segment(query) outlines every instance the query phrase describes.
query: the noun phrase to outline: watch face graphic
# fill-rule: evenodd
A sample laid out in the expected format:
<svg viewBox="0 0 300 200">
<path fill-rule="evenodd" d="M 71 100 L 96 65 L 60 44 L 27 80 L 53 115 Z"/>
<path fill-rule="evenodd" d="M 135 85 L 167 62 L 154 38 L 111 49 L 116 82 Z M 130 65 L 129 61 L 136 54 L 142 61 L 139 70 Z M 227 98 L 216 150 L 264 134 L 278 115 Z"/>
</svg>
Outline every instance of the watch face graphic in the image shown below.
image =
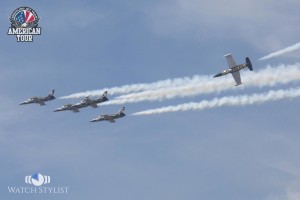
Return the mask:
<svg viewBox="0 0 300 200">
<path fill-rule="evenodd" d="M 50 176 L 46 176 L 39 173 L 35 173 L 37 174 L 34 174 L 30 176 L 26 176 L 25 179 L 25 183 L 32 184 L 36 186 L 40 186 L 44 184 L 50 183 Z"/>
</svg>

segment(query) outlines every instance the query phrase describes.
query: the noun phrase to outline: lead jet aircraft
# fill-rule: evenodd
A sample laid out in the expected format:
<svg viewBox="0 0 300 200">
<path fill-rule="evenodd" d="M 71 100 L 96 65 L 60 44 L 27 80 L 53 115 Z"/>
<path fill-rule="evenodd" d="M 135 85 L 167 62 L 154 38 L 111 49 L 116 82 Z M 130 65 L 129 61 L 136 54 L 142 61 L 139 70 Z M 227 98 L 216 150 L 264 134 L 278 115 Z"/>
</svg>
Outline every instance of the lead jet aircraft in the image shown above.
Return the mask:
<svg viewBox="0 0 300 200">
<path fill-rule="evenodd" d="M 48 101 L 55 99 L 54 95 L 54 91 L 56 90 L 53 90 L 49 92 L 48 96 L 44 97 L 32 97 L 25 101 L 19 104 L 22 105 L 35 103 L 40 104 L 40 106 L 46 105 L 45 102 Z"/>
<path fill-rule="evenodd" d="M 116 114 L 112 114 L 108 115 L 109 114 L 101 115 L 90 121 L 90 122 L 105 121 L 109 121 L 110 123 L 114 123 L 115 121 L 115 119 L 124 117 L 125 116 L 126 116 L 124 112 L 125 111 L 125 107 L 122 107 L 120 111 Z"/>
<path fill-rule="evenodd" d="M 96 99 L 91 99 L 88 97 L 87 97 L 80 102 L 82 104 L 86 104 L 86 106 L 90 106 L 94 108 L 97 108 L 98 107 L 97 104 L 107 101 L 108 101 L 107 95 L 107 91 L 105 91 L 101 97 Z"/>
<path fill-rule="evenodd" d="M 229 67 L 229 69 L 227 69 L 220 73 L 214 76 L 215 77 L 213 78 L 218 77 L 231 73 L 236 83 L 236 87 L 237 86 L 241 84 L 242 84 L 240 75 L 239 71 L 244 68 L 248 67 L 250 71 L 253 71 L 253 68 L 250 60 L 247 56 L 246 59 L 246 63 L 238 65 L 236 63 L 233 58 L 231 54 L 228 54 L 224 56 L 228 59 L 227 60 Z"/>
</svg>

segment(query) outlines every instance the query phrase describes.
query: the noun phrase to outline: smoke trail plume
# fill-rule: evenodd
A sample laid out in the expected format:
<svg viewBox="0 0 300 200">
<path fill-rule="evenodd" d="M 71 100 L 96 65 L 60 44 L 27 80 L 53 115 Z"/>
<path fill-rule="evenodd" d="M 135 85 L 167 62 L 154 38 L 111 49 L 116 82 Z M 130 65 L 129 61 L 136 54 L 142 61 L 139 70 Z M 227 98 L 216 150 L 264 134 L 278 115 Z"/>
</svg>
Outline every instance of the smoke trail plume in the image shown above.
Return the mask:
<svg viewBox="0 0 300 200">
<path fill-rule="evenodd" d="M 164 80 L 151 83 L 131 84 L 118 87 L 106 88 L 98 90 L 95 90 L 78 93 L 73 94 L 66 96 L 60 97 L 60 99 L 79 98 L 83 98 L 87 96 L 100 96 L 102 95 L 104 91 L 108 91 L 110 95 L 119 94 L 127 94 L 129 93 L 142 91 L 149 90 L 153 90 L 163 88 L 180 86 L 186 84 L 193 84 L 199 82 L 199 80 L 207 80 L 211 78 L 208 76 L 200 76 L 196 75 L 193 77 L 185 77 L 181 78 L 169 79 Z"/>
<path fill-rule="evenodd" d="M 106 102 L 100 105 L 122 104 L 129 103 L 135 103 L 143 101 L 159 101 L 167 99 L 171 99 L 177 97 L 186 97 L 195 96 L 201 94 L 224 91 L 231 89 L 243 89 L 249 87 L 254 87 L 273 86 L 277 84 L 286 84 L 300 79 L 300 63 L 297 63 L 293 65 L 281 65 L 275 68 L 269 66 L 266 68 L 256 72 L 246 72 L 242 74 L 242 79 L 245 84 L 241 86 L 235 87 L 233 85 L 234 80 L 230 75 L 223 77 L 215 79 L 211 78 L 207 79 L 200 79 L 192 84 L 187 84 L 182 86 L 166 88 L 156 90 L 152 90 L 120 96 L 113 100 Z"/>
<path fill-rule="evenodd" d="M 300 42 L 298 43 L 297 43 L 293 45 L 278 51 L 272 53 L 259 59 L 260 60 L 266 60 L 272 58 L 277 57 L 281 55 L 283 55 L 287 53 L 289 53 L 296 50 L 300 49 Z"/>
<path fill-rule="evenodd" d="M 193 102 L 189 103 L 182 104 L 174 106 L 171 106 L 148 110 L 135 113 L 131 115 L 149 115 L 165 113 L 170 112 L 174 112 L 194 110 L 201 110 L 225 106 L 234 106 L 249 105 L 268 102 L 273 101 L 289 98 L 293 98 L 300 97 L 300 88 L 292 88 L 287 90 L 272 90 L 266 93 L 255 94 L 249 95 L 235 96 L 231 96 L 220 98 L 215 98 L 209 101 L 205 100 L 198 103 Z"/>
</svg>

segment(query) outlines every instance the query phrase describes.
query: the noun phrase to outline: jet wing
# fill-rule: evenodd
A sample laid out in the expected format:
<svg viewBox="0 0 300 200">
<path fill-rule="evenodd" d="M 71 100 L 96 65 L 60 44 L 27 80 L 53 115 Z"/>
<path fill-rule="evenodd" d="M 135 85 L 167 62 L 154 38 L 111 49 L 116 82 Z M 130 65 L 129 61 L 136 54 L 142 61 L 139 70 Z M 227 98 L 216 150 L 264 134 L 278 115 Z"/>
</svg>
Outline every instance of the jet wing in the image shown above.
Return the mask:
<svg viewBox="0 0 300 200">
<path fill-rule="evenodd" d="M 45 101 L 41 101 L 37 103 L 41 104 L 39 105 L 42 106 L 47 105 L 43 102 Z"/>
<path fill-rule="evenodd" d="M 97 104 L 91 104 L 90 106 L 94 108 L 97 108 L 98 107 Z"/>
<path fill-rule="evenodd" d="M 232 73 L 231 73 L 236 83 L 236 86 L 242 84 L 240 75 L 239 71 L 237 71 Z"/>
<path fill-rule="evenodd" d="M 115 121 L 114 117 L 110 115 L 103 115 L 101 116 L 105 119 L 104 120 L 111 122 L 109 123 L 114 123 Z"/>
<path fill-rule="evenodd" d="M 86 103 L 91 103 L 91 101 L 87 96 L 83 101 Z"/>
<path fill-rule="evenodd" d="M 228 54 L 224 56 L 226 57 L 228 64 L 229 68 L 231 68 L 237 66 L 237 65 L 233 58 L 231 54 Z"/>
<path fill-rule="evenodd" d="M 71 110 L 75 113 L 80 112 L 79 109 L 76 108 Z"/>
</svg>

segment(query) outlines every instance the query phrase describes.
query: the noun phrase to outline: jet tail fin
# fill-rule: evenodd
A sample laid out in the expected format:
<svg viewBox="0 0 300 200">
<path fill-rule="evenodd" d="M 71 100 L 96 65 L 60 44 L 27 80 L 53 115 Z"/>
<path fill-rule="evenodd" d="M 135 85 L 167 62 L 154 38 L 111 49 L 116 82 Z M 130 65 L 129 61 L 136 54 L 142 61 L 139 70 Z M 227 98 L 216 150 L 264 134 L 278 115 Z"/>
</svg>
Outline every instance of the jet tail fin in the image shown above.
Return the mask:
<svg viewBox="0 0 300 200">
<path fill-rule="evenodd" d="M 246 57 L 246 62 L 247 66 L 251 72 L 252 71 L 253 71 L 252 63 L 251 62 L 249 58 L 250 57 Z"/>
<path fill-rule="evenodd" d="M 106 97 L 107 95 L 107 91 L 105 91 L 102 96 L 102 97 Z"/>
<path fill-rule="evenodd" d="M 54 89 L 50 91 L 48 96 L 53 96 L 55 91 Z"/>
<path fill-rule="evenodd" d="M 45 101 L 47 101 L 55 99 L 54 92 L 55 90 L 54 89 L 50 91 L 48 95 L 45 99 Z"/>
<path fill-rule="evenodd" d="M 122 107 L 119 112 L 120 113 L 124 113 L 125 109 L 125 107 Z"/>
</svg>

